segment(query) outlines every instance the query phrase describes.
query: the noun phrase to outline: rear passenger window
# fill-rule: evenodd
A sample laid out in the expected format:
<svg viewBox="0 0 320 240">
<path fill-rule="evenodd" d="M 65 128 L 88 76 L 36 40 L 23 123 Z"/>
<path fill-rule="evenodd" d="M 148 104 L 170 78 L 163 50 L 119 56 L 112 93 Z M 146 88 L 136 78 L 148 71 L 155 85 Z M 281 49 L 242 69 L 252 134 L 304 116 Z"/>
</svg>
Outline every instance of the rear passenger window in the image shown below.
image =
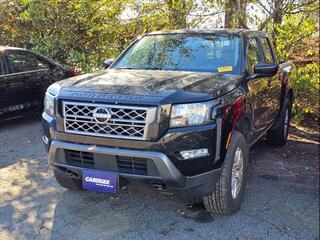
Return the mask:
<svg viewBox="0 0 320 240">
<path fill-rule="evenodd" d="M 248 51 L 248 65 L 250 72 L 254 73 L 254 66 L 255 64 L 263 62 L 263 60 L 260 52 L 258 43 L 256 39 L 254 38 L 250 39 L 249 38 Z"/>
<path fill-rule="evenodd" d="M 266 37 L 262 38 L 261 37 L 261 41 L 264 52 L 265 58 L 265 62 L 268 63 L 274 63 L 273 55 L 272 52 L 270 44 L 268 38 L 264 38 Z"/>
<path fill-rule="evenodd" d="M 48 68 L 47 64 L 42 62 L 38 60 L 36 56 L 28 52 L 11 52 L 13 53 L 8 53 L 8 57 L 10 62 L 13 73 L 17 73 L 31 71 L 44 69 Z"/>
</svg>

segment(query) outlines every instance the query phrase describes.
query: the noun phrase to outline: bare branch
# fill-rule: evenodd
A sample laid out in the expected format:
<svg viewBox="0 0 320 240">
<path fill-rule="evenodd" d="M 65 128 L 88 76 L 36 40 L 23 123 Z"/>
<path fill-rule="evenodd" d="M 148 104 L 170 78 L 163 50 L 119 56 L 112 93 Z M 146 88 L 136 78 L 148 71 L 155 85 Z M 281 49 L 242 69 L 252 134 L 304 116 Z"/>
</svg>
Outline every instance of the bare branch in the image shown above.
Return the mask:
<svg viewBox="0 0 320 240">
<path fill-rule="evenodd" d="M 270 12 L 268 8 L 264 5 L 262 4 L 260 0 L 257 1 L 258 6 L 260 6 L 260 8 L 264 10 L 269 14 L 270 14 L 271 16 L 272 12 Z"/>
</svg>

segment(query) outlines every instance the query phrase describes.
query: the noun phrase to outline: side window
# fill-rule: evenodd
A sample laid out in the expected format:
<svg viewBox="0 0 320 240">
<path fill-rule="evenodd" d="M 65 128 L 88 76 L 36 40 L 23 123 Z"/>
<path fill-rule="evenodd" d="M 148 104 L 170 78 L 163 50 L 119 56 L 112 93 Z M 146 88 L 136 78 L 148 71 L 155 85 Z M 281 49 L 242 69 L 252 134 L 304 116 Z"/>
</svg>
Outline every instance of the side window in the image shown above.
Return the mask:
<svg viewBox="0 0 320 240">
<path fill-rule="evenodd" d="M 40 58 L 41 57 L 36 57 L 37 61 L 37 69 L 40 70 L 44 69 L 48 69 L 50 68 L 50 64 L 46 61 L 45 60 Z"/>
<path fill-rule="evenodd" d="M 248 65 L 250 72 L 254 73 L 254 65 L 263 61 L 259 48 L 259 46 L 257 40 L 258 39 L 253 38 L 251 39 L 249 39 L 248 50 L 248 58 L 247 56 L 248 61 Z"/>
<path fill-rule="evenodd" d="M 28 52 L 24 52 L 20 51 L 22 52 L 9 52 L 8 55 L 9 60 L 11 65 L 12 71 L 13 73 L 17 73 L 31 71 L 47 68 L 43 66 L 45 65 L 43 64 L 41 64 L 36 57 L 36 56 Z"/>
<path fill-rule="evenodd" d="M 261 37 L 261 42 L 264 52 L 265 58 L 265 62 L 268 63 L 274 63 L 273 55 L 272 52 L 270 44 L 268 38 L 263 37 L 262 39 Z"/>
</svg>

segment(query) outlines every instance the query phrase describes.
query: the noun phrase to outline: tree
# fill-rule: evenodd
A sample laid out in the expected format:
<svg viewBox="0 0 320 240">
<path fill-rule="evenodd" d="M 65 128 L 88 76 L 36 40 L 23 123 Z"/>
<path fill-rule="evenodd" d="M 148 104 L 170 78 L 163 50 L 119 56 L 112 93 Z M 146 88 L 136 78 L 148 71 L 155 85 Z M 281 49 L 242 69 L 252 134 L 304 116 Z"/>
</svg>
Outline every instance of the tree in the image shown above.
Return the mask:
<svg viewBox="0 0 320 240">
<path fill-rule="evenodd" d="M 266 13 L 267 13 L 267 16 L 265 20 L 261 22 L 260 27 L 259 25 L 259 30 L 263 30 L 268 24 L 268 23 L 272 22 L 273 26 L 278 25 L 276 24 L 281 24 L 284 17 L 288 15 L 292 15 L 300 13 L 302 13 L 306 14 L 319 11 L 319 4 L 318 0 L 284 0 L 266 1 L 256 0 L 256 3 L 258 7 Z"/>
<path fill-rule="evenodd" d="M 224 4 L 225 8 L 225 21 L 224 27 L 227 28 L 237 28 L 235 27 L 244 28 L 249 28 L 247 25 L 247 17 L 246 10 L 248 2 L 247 0 L 225 0 Z"/>
<path fill-rule="evenodd" d="M 227 28 L 232 28 L 236 27 L 236 21 L 235 17 L 236 13 L 236 2 L 233 0 L 225 0 L 225 20 L 224 27 Z"/>
<path fill-rule="evenodd" d="M 170 28 L 175 29 L 183 28 L 184 29 L 186 28 L 187 24 L 186 20 L 187 20 L 188 9 L 187 8 L 187 4 L 185 0 L 165 0 L 169 13 L 169 22 Z"/>
</svg>

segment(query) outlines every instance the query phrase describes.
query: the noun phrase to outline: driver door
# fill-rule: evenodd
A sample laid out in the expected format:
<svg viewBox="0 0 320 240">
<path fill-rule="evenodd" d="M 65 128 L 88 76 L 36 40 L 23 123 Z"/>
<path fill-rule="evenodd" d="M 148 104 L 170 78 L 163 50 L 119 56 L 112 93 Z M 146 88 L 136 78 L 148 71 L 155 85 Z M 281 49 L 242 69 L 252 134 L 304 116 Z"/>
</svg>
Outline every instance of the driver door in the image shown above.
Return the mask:
<svg viewBox="0 0 320 240">
<path fill-rule="evenodd" d="M 269 125 L 273 123 L 277 117 L 280 108 L 281 88 L 281 77 L 280 70 L 279 67 L 277 73 L 273 76 L 272 77 L 268 77 L 268 105 L 266 110 L 267 124 Z M 275 55 L 274 54 L 272 50 L 271 44 L 268 38 L 266 37 L 262 37 L 260 38 L 261 46 L 263 51 L 264 59 L 264 63 L 276 63 Z"/>
<path fill-rule="evenodd" d="M 266 77 L 260 77 L 258 78 L 250 79 L 248 82 L 249 93 L 248 97 L 251 104 L 252 111 L 253 125 L 253 140 L 261 136 L 269 126 L 270 113 L 269 109 L 270 102 L 272 101 L 270 93 L 270 79 Z M 261 48 L 260 43 L 258 38 L 248 38 L 247 57 L 247 68 L 250 75 L 254 74 L 254 68 L 255 64 L 262 63 L 264 62 L 264 57 L 263 52 Z"/>
</svg>

